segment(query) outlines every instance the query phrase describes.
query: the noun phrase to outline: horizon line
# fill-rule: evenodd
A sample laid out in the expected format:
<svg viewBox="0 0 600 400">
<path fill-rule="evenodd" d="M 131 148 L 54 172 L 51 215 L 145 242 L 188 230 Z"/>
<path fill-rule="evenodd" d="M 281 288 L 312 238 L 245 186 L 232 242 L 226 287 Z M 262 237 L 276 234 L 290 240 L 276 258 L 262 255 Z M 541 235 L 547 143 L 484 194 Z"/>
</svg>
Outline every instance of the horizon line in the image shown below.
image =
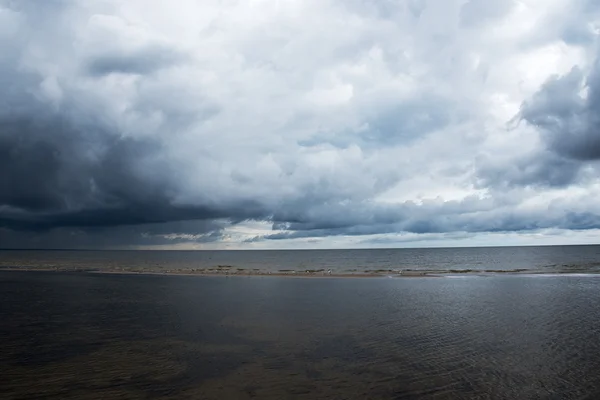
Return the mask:
<svg viewBox="0 0 600 400">
<path fill-rule="evenodd" d="M 458 249 L 481 248 L 541 247 L 569 247 L 592 246 L 599 246 L 600 243 L 581 243 L 579 244 L 534 244 L 512 245 L 485 245 L 463 246 L 442 246 L 420 247 L 366 247 L 344 248 L 278 248 L 267 249 L 257 248 L 235 249 L 135 249 L 113 248 L 0 248 L 0 251 L 126 251 L 131 252 L 142 251 L 195 252 L 241 251 L 332 251 L 365 250 L 411 250 L 434 249 Z"/>
</svg>

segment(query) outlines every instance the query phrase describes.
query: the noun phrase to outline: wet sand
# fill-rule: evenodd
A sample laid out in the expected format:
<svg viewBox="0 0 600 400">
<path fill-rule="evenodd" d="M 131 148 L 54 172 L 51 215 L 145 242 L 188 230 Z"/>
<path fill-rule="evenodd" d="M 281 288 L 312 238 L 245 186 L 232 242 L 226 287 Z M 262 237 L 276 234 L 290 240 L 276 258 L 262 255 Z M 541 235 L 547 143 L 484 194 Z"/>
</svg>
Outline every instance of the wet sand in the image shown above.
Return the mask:
<svg viewBox="0 0 600 400">
<path fill-rule="evenodd" d="M 9 272 L 54 272 L 73 273 L 127 275 L 149 275 L 172 276 L 196 276 L 219 277 L 237 276 L 242 277 L 293 277 L 336 278 L 363 278 L 386 277 L 383 273 L 369 272 L 369 271 L 357 273 L 328 273 L 324 271 L 280 271 L 276 272 L 266 271 L 246 271 L 222 269 L 210 270 L 196 270 L 192 269 L 174 270 L 148 270 L 126 269 L 122 268 L 118 269 L 90 269 L 52 268 L 12 267 L 14 268 L 0 268 L 0 271 Z"/>
<path fill-rule="evenodd" d="M 319 278 L 399 278 L 473 276 L 517 275 L 524 276 L 532 275 L 563 276 L 573 275 L 600 276 L 596 271 L 591 272 L 567 270 L 558 270 L 551 272 L 544 270 L 517 269 L 509 270 L 474 270 L 470 269 L 460 270 L 455 269 L 449 270 L 375 270 L 355 271 L 343 273 L 323 270 L 290 270 L 270 271 L 253 269 L 249 270 L 241 268 L 225 267 L 219 267 L 208 269 L 181 269 L 177 270 L 165 269 L 113 268 L 91 268 L 93 269 L 58 267 L 0 267 L 0 271 L 9 272 L 52 272 L 75 273 L 102 274 L 149 275 L 178 276 L 219 276 L 262 277 Z"/>
</svg>

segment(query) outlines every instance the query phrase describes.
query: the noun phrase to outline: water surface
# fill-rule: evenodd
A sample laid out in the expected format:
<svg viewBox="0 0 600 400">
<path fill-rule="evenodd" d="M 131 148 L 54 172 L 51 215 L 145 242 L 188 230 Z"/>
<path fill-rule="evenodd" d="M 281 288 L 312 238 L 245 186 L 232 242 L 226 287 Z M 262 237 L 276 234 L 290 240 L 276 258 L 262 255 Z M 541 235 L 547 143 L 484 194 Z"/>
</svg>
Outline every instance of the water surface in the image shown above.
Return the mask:
<svg viewBox="0 0 600 400">
<path fill-rule="evenodd" d="M 0 267 L 19 267 L 77 269 L 168 271 L 178 270 L 187 271 L 194 269 L 208 271 L 222 266 L 229 267 L 231 271 L 242 270 L 246 271 L 277 272 L 282 271 L 331 270 L 333 274 L 358 273 L 372 271 L 426 270 L 431 271 L 508 271 L 523 270 L 535 272 L 579 272 L 600 273 L 600 246 L 594 245 L 579 246 L 553 246 L 407 249 L 323 250 L 183 251 L 0 251 Z"/>
<path fill-rule="evenodd" d="M 135 399 L 161 398 L 204 399 L 426 399 L 430 398 L 565 399 L 600 398 L 600 324 L 597 313 L 600 305 L 600 278 L 595 276 L 495 276 L 491 277 L 384 279 L 296 279 L 272 277 L 201 277 L 114 275 L 40 272 L 0 272 L 0 374 L 0 398 L 7 399 L 53 398 L 60 399 L 110 398 Z"/>
</svg>

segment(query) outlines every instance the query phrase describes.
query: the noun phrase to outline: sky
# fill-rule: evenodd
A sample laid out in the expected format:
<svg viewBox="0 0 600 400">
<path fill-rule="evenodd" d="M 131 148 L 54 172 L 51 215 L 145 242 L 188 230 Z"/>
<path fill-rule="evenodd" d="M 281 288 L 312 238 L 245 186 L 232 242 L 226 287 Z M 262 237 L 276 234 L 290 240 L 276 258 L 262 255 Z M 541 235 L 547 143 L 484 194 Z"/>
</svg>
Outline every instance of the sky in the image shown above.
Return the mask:
<svg viewBox="0 0 600 400">
<path fill-rule="evenodd" d="M 599 243 L 600 235 L 600 2 L 591 0 L 171 0 L 0 0 L 0 248 L 246 249 L 471 246 Z"/>
</svg>

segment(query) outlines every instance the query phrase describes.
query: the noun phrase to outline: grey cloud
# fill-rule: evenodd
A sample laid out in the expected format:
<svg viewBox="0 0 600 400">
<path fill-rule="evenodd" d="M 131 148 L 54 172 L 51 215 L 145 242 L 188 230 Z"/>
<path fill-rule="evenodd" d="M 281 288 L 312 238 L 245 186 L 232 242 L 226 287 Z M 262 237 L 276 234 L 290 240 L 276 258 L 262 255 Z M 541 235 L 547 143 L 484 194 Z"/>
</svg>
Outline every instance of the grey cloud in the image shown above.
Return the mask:
<svg viewBox="0 0 600 400">
<path fill-rule="evenodd" d="M 0 227 L 0 242 L 3 248 L 30 248 L 35 249 L 70 248 L 77 249 L 100 248 L 133 248 L 143 246 L 175 245 L 181 243 L 211 243 L 223 239 L 223 229 L 229 224 L 222 221 L 177 221 L 169 223 L 103 227 L 59 227 L 49 230 L 14 230 Z"/>
<path fill-rule="evenodd" d="M 429 134 L 445 127 L 454 119 L 459 120 L 464 117 L 464 113 L 449 99 L 431 94 L 421 94 L 413 98 L 367 111 L 368 116 L 365 120 L 365 124 L 357 129 L 348 129 L 337 132 L 316 132 L 311 138 L 299 142 L 300 145 L 308 147 L 326 143 L 339 148 L 346 148 L 352 145 L 357 145 L 366 150 L 388 146 L 407 145 L 418 139 L 422 139 Z M 369 105 L 369 101 L 365 99 L 363 108 L 374 108 Z"/>
<path fill-rule="evenodd" d="M 290 225 L 288 230 L 254 238 L 251 241 L 270 240 L 278 240 L 315 237 L 342 236 L 357 236 L 403 232 L 417 234 L 443 234 L 455 232 L 462 232 L 466 234 L 472 234 L 490 232 L 525 232 L 551 228 L 576 230 L 600 228 L 600 215 L 585 211 L 575 211 L 555 210 L 551 212 L 543 210 L 537 211 L 499 208 L 485 213 L 479 213 L 473 212 L 467 208 L 459 212 L 449 213 L 441 207 L 431 209 L 430 215 L 419 211 L 415 217 L 395 218 L 385 223 L 348 224 L 347 226 L 317 228 L 313 227 L 303 230 L 303 226 Z"/>
<path fill-rule="evenodd" d="M 142 164 L 147 156 L 158 149 L 153 149 L 152 144 L 107 134 L 95 127 L 77 129 L 66 120 L 58 116 L 10 115 L 0 119 L 0 161 L 2 169 L 11 173 L 2 175 L 0 200 L 4 205 L 28 211 L 51 211 L 75 209 L 96 203 L 109 205 L 116 204 L 124 197 L 134 201 L 162 194 L 160 188 L 146 188 L 141 179 L 136 177 L 132 163 L 135 158 Z M 139 182 L 141 187 L 136 189 L 131 185 Z"/>
<path fill-rule="evenodd" d="M 370 119 L 368 129 L 359 136 L 365 144 L 370 145 L 376 142 L 377 146 L 386 145 L 390 146 L 402 143 L 406 144 L 417 138 L 421 138 L 430 133 L 447 125 L 450 121 L 455 108 L 449 99 L 441 98 L 431 95 L 423 95 L 406 102 L 403 102 L 388 110 L 378 112 L 376 117 Z"/>
<path fill-rule="evenodd" d="M 594 31 L 594 27 L 592 23 L 585 22 L 597 20 L 600 15 L 600 4 L 594 0 L 582 0 L 572 4 L 573 9 L 567 16 L 563 15 L 562 18 L 566 18 L 566 22 L 562 24 L 562 29 L 561 36 L 564 41 L 569 44 L 584 46 L 593 45 L 598 34 Z"/>
<path fill-rule="evenodd" d="M 463 26 L 471 27 L 479 24 L 490 23 L 490 20 L 502 17 L 508 13 L 515 4 L 514 0 L 508 0 L 499 2 L 484 0 L 469 0 L 464 4 L 463 4 L 460 10 L 460 21 Z"/>
<path fill-rule="evenodd" d="M 14 242 L 8 232 L 26 242 L 27 233 L 55 244 L 63 240 L 68 244 L 111 242 L 110 238 L 100 240 L 101 236 L 111 236 L 110 229 L 115 229 L 115 235 L 124 243 L 136 242 L 142 236 L 146 243 L 177 231 L 147 234 L 158 229 L 156 223 L 163 223 L 166 229 L 179 229 L 182 234 L 189 230 L 183 221 L 195 220 L 192 236 L 207 231 L 210 221 L 222 218 L 239 221 L 266 214 L 260 206 L 251 201 L 216 201 L 203 197 L 191 203 L 179 200 L 181 170 L 178 163 L 168 156 L 164 138 L 138 126 L 124 128 L 111 115 L 110 106 L 102 103 L 91 92 L 78 90 L 55 80 L 57 96 L 49 99 L 42 91 L 48 77 L 34 68 L 23 68 L 19 63 L 27 46 L 19 46 L 20 36 L 16 35 L 12 39 L 2 44 L 7 58 L 0 61 L 0 81 L 3 85 L 5 95 L 0 102 L 0 226 L 3 230 L 2 247 Z M 154 50 L 118 60 L 111 51 L 97 55 L 95 67 L 97 72 L 119 71 L 138 72 L 147 71 L 174 59 L 168 49 Z M 148 92 L 144 102 L 137 104 L 136 112 L 149 114 L 162 108 L 172 124 L 166 129 L 183 126 L 189 116 L 181 113 L 182 108 L 170 112 L 157 101 L 166 93 L 159 91 L 153 94 Z M 28 21 L 42 11 L 32 8 L 31 2 L 20 2 L 13 8 Z M 60 13 L 70 2 L 43 2 L 49 13 Z M 166 241 L 171 243 L 180 240 L 175 237 Z M 221 231 L 213 227 L 209 231 Z"/>
<path fill-rule="evenodd" d="M 392 246 L 398 243 L 406 243 L 426 241 L 433 241 L 451 239 L 469 239 L 475 237 L 476 233 L 462 232 L 449 232 L 451 233 L 435 234 L 436 233 L 431 234 L 409 235 L 404 234 L 387 236 L 371 237 L 360 241 L 361 244 L 390 245 Z"/>
<path fill-rule="evenodd" d="M 168 86 L 163 83 L 151 83 L 149 84 L 140 84 L 138 91 L 138 99 L 131 107 L 131 111 L 145 119 L 149 119 L 158 114 L 162 117 L 162 126 L 159 128 L 167 130 L 174 135 L 183 132 L 195 124 L 206 121 L 219 114 L 221 108 L 213 102 L 198 95 L 194 97 L 190 96 L 189 88 L 176 85 Z"/>
<path fill-rule="evenodd" d="M 280 221 L 273 225 L 273 230 L 284 230 L 266 237 L 270 239 L 282 239 L 300 237 L 338 235 L 366 235 L 379 233 L 406 232 L 422 233 L 431 232 L 444 232 L 456 230 L 471 224 L 473 230 L 484 230 L 488 228 L 494 228 L 488 222 L 480 227 L 474 225 L 478 212 L 485 213 L 503 205 L 498 202 L 473 197 L 458 201 L 426 201 L 420 204 L 410 201 L 385 206 L 370 202 L 354 203 L 345 205 L 339 204 L 314 205 L 305 210 L 294 209 L 296 215 L 284 214 L 275 214 L 274 218 Z"/>
<path fill-rule="evenodd" d="M 49 0 L 41 2 L 34 0 L 1 0 L 0 5 L 1 6 L 11 10 L 17 11 L 29 16 L 40 15 L 50 12 L 59 12 L 75 2 L 72 0 Z"/>
<path fill-rule="evenodd" d="M 195 219 L 236 218 L 240 220 L 261 215 L 260 207 L 252 203 L 241 203 L 225 206 L 221 204 L 178 204 L 173 197 L 178 175 L 156 155 L 162 148 L 152 141 L 119 137 L 110 134 L 76 130 L 67 123 L 4 119 L 0 125 L 0 170 L 11 172 L 0 174 L 0 226 L 16 229 L 40 230 L 56 227 L 90 227 L 153 223 Z"/>
<path fill-rule="evenodd" d="M 577 182 L 585 176 L 581 172 L 582 166 L 580 162 L 566 158 L 546 150 L 542 150 L 526 156 L 500 162 L 495 162 L 485 157 L 480 157 L 477 162 L 478 174 L 476 181 L 477 187 L 482 188 L 490 187 L 499 190 L 503 188 L 508 188 L 521 186 L 544 187 L 564 187 Z"/>
<path fill-rule="evenodd" d="M 107 126 L 95 117 L 81 112 L 73 116 L 54 111 L 46 104 L 24 95 L 24 103 L 9 107 L 9 113 L 0 113 L 0 172 L 0 222 L 0 226 L 14 230 L 45 230 L 61 227 L 91 228 L 190 220 L 210 220 L 220 218 L 244 219 L 264 215 L 264 211 L 254 202 L 240 202 L 226 205 L 200 201 L 193 204 L 185 204 L 176 201 L 178 174 L 162 155 L 164 149 L 159 141 L 148 137 L 125 137 L 112 126 Z M 22 109 L 18 114 L 14 109 Z"/>
<path fill-rule="evenodd" d="M 16 116 L 12 115 L 0 118 L 0 168 L 11 173 L 0 175 L 0 203 L 18 211 L 2 213 L 2 223 L 47 226 L 64 223 L 71 226 L 84 224 L 95 225 L 102 224 L 113 225 L 119 220 L 137 222 L 146 219 L 164 219 L 162 215 L 156 215 L 163 205 L 168 205 L 169 199 L 165 197 L 170 185 L 165 176 L 149 176 L 148 170 L 164 171 L 166 167 L 156 160 L 156 152 L 160 152 L 160 146 L 150 141 L 132 139 L 105 132 L 99 126 L 77 127 L 59 116 L 31 115 Z M 108 211 L 103 216 L 101 210 Z M 36 218 L 30 216 L 35 212 Z"/>
<path fill-rule="evenodd" d="M 424 10 L 426 8 L 427 4 L 426 0 L 409 0 L 408 3 L 408 7 L 413 16 L 417 18 L 419 18 Z"/>
<path fill-rule="evenodd" d="M 536 22 L 536 28 L 532 35 L 528 35 L 524 37 L 521 44 L 527 48 L 543 45 L 550 45 L 558 40 L 570 46 L 577 46 L 583 49 L 587 49 L 594 44 L 597 38 L 598 19 L 600 16 L 600 4 L 595 0 L 579 0 L 577 1 L 566 1 L 553 12 L 547 12 L 544 17 Z"/>
<path fill-rule="evenodd" d="M 597 59 L 586 79 L 581 70 L 576 68 L 564 76 L 551 78 L 531 99 L 523 104 L 520 115 L 527 122 L 541 129 L 549 149 L 559 155 L 572 159 L 584 161 L 600 159 L 600 64 Z M 580 94 L 583 89 L 587 90 L 587 98 L 583 98 Z"/>
<path fill-rule="evenodd" d="M 543 146 L 529 154 L 498 163 L 483 157 L 478 160 L 478 187 L 496 187 L 494 188 L 517 186 L 563 187 L 579 183 L 583 180 L 593 178 L 594 173 L 584 167 L 591 165 L 594 169 L 594 163 L 600 159 L 600 58 L 597 57 L 589 71 L 585 72 L 580 67 L 575 67 L 565 75 L 550 77 L 533 96 L 522 104 L 517 118 L 537 128 L 540 133 Z"/>
<path fill-rule="evenodd" d="M 418 17 L 426 7 L 427 5 L 425 0 L 410 0 L 406 1 L 398 0 L 381 0 L 377 1 L 363 0 L 346 0 L 344 3 L 360 10 L 366 13 L 371 14 L 378 18 L 387 19 L 392 19 L 400 13 L 405 7 L 410 11 L 413 16 Z"/>
<path fill-rule="evenodd" d="M 578 45 L 585 46 L 593 44 L 595 39 L 596 35 L 592 27 L 586 24 L 582 24 L 576 18 L 572 23 L 568 24 L 563 28 L 561 36 L 564 42 L 573 45 Z"/>
<path fill-rule="evenodd" d="M 87 68 L 89 73 L 94 76 L 101 76 L 113 73 L 134 74 L 147 74 L 177 64 L 183 60 L 183 56 L 172 49 L 159 46 L 155 46 L 128 52 L 115 50 L 111 53 L 106 53 L 90 58 L 87 63 Z"/>
</svg>

